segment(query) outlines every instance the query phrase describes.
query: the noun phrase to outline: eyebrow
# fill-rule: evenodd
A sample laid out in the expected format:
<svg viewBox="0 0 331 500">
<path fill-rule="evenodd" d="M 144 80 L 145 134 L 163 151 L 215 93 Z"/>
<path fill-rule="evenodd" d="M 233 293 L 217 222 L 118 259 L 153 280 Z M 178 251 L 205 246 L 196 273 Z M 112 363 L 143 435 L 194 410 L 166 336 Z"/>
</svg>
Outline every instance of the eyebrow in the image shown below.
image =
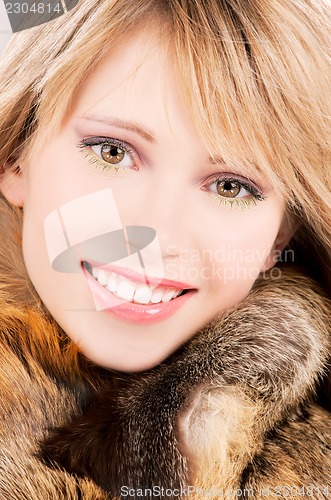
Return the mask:
<svg viewBox="0 0 331 500">
<path fill-rule="evenodd" d="M 141 136 L 146 141 L 151 143 L 155 143 L 156 139 L 152 132 L 149 131 L 139 123 L 132 121 L 127 121 L 122 119 L 91 115 L 83 116 L 82 119 L 98 123 L 109 126 L 127 130 L 131 131 Z"/>
<path fill-rule="evenodd" d="M 133 121 L 128 121 L 114 117 L 101 116 L 97 115 L 85 115 L 81 117 L 81 119 L 98 123 L 111 127 L 114 127 L 131 131 L 141 136 L 145 140 L 150 143 L 155 143 L 157 142 L 154 134 L 150 131 L 137 122 Z M 214 156 L 210 155 L 208 158 L 208 163 L 211 165 L 225 165 L 226 163 L 222 157 L 218 156 Z"/>
<path fill-rule="evenodd" d="M 208 159 L 208 162 L 212 165 L 225 165 L 226 163 L 224 159 L 222 157 L 218 156 L 215 157 L 210 155 Z"/>
</svg>

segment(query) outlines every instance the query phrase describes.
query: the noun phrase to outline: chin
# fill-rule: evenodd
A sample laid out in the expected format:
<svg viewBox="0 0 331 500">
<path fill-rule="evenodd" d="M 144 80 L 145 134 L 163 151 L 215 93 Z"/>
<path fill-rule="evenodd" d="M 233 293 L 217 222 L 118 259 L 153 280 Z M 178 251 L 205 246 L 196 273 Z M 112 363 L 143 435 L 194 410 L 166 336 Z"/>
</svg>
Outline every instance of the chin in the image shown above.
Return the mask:
<svg viewBox="0 0 331 500">
<path fill-rule="evenodd" d="M 105 356 L 105 353 L 95 354 L 97 353 L 92 353 L 85 349 L 80 349 L 83 355 L 93 363 L 106 369 L 123 372 L 130 372 L 130 373 L 147 371 L 153 368 L 166 359 L 171 354 L 167 352 L 157 353 L 139 353 L 135 352 L 117 353 L 113 351 L 110 356 Z"/>
</svg>

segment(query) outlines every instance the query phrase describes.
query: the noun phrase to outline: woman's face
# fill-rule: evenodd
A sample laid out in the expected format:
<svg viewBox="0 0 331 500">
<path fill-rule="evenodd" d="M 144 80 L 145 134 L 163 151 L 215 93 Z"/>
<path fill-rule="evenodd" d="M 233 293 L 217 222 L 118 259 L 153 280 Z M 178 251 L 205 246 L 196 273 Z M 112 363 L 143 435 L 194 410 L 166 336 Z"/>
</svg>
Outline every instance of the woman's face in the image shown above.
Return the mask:
<svg viewBox="0 0 331 500">
<path fill-rule="evenodd" d="M 59 133 L 20 163 L 22 173 L 2 182 L 2 191 L 12 201 L 21 197 L 24 208 L 23 249 L 26 266 L 31 279 L 42 300 L 56 320 L 87 357 L 104 367 L 133 371 L 147 369 L 160 362 L 216 315 L 239 302 L 247 295 L 260 271 L 272 267 L 274 250 L 285 244 L 288 238 L 283 201 L 278 198 L 266 180 L 250 178 L 244 169 L 233 170 L 221 161 L 213 162 L 184 105 L 184 100 L 174 75 L 172 62 L 163 49 L 145 36 L 137 35 L 112 50 L 81 87 Z"/>
</svg>

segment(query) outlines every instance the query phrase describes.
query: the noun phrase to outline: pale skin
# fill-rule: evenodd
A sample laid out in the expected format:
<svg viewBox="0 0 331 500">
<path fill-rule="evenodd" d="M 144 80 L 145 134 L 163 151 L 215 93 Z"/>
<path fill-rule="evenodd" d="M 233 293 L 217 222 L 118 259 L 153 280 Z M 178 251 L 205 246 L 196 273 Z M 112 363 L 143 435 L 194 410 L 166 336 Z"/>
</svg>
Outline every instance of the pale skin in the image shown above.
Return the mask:
<svg viewBox="0 0 331 500">
<path fill-rule="evenodd" d="M 210 155 L 191 119 L 172 69 L 172 59 L 155 40 L 138 33 L 117 47 L 93 71 L 83 85 L 57 136 L 33 150 L 30 156 L 22 156 L 19 162 L 20 172 L 7 168 L 2 176 L 1 189 L 8 201 L 24 209 L 23 252 L 28 273 L 39 295 L 58 323 L 89 359 L 107 368 L 130 371 L 145 370 L 160 362 L 213 318 L 246 297 L 260 272 L 274 266 L 274 253 L 284 248 L 294 231 L 285 216 L 285 203 L 276 194 L 266 179 L 252 179 L 244 169 L 232 170 L 226 164 L 209 162 Z M 124 320 L 102 310 L 97 312 L 84 272 L 73 274 L 56 272 L 51 266 L 45 245 L 44 222 L 48 214 L 64 203 L 106 188 L 111 188 L 123 224 L 149 226 L 157 231 L 162 257 L 165 278 L 187 283 L 195 292 L 183 305 L 167 318 L 147 325 Z M 123 158 L 116 164 L 117 170 L 102 158 L 102 144 L 91 145 L 91 138 L 106 137 L 112 147 L 122 144 Z M 253 182 L 255 197 L 247 188 Z M 140 130 L 132 129 L 132 123 L 139 124 Z M 228 197 L 232 181 L 233 193 Z M 90 145 L 82 144 L 86 138 Z"/>
</svg>

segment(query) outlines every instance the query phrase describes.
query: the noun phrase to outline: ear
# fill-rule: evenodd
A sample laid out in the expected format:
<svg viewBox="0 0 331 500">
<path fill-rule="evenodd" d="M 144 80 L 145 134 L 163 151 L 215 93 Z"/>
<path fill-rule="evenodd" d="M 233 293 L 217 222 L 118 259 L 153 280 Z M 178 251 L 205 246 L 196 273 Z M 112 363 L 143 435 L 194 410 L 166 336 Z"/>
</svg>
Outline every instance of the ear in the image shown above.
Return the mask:
<svg viewBox="0 0 331 500">
<path fill-rule="evenodd" d="M 17 165 L 11 165 L 5 164 L 0 172 L 0 190 L 9 203 L 18 207 L 23 207 L 24 203 L 24 177 L 19 166 Z"/>
<path fill-rule="evenodd" d="M 286 214 L 285 213 L 276 238 L 268 256 L 265 261 L 261 271 L 266 271 L 272 268 L 277 262 L 282 252 L 288 244 L 295 233 L 299 228 L 301 224 L 299 220 L 292 215 Z"/>
</svg>

